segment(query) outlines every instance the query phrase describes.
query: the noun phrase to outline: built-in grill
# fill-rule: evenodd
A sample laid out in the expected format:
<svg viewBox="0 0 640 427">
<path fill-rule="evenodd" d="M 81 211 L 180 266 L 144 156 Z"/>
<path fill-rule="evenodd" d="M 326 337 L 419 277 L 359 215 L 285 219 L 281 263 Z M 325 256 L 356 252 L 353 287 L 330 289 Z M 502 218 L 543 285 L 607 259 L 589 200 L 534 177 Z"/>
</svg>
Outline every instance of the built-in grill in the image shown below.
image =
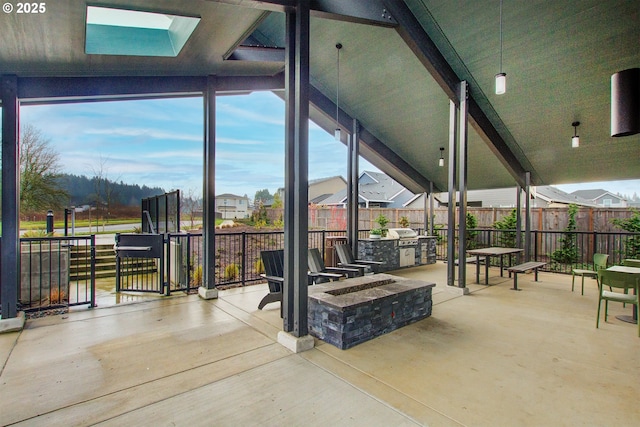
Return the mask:
<svg viewBox="0 0 640 427">
<path fill-rule="evenodd" d="M 399 266 L 401 267 L 412 266 L 416 264 L 415 255 L 416 257 L 416 249 L 418 245 L 418 233 L 409 228 L 393 228 L 388 230 L 387 238 L 392 239 L 397 239 L 398 243 L 397 245 L 399 252 Z"/>
<path fill-rule="evenodd" d="M 392 228 L 388 230 L 387 238 L 392 239 L 398 239 L 398 246 L 417 246 L 418 242 L 418 233 L 410 228 Z"/>
</svg>

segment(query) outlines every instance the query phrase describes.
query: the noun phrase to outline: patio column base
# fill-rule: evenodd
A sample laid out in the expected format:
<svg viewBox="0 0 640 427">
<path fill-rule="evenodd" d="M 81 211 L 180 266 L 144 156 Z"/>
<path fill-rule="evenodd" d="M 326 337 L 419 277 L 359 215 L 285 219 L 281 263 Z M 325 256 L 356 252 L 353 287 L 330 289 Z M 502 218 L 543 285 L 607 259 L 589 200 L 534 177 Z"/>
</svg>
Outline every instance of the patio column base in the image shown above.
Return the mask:
<svg viewBox="0 0 640 427">
<path fill-rule="evenodd" d="M 16 318 L 12 318 L 4 319 L 0 318 L 0 333 L 4 333 L 15 332 L 23 330 L 26 320 L 25 314 L 23 311 L 19 311 Z"/>
<path fill-rule="evenodd" d="M 213 299 L 217 299 L 218 297 L 218 290 L 214 288 L 215 289 L 208 289 L 202 286 L 198 288 L 198 294 L 201 298 L 206 300 Z"/>
<path fill-rule="evenodd" d="M 296 337 L 288 333 L 283 331 L 279 331 L 277 337 L 277 341 L 282 345 L 293 352 L 298 353 L 306 351 L 312 349 L 314 346 L 314 338 L 310 335 L 306 335 L 302 337 Z"/>
<path fill-rule="evenodd" d="M 466 295 L 470 294 L 470 291 L 468 287 L 464 287 L 462 288 L 455 286 L 447 286 L 447 290 L 452 293 L 459 295 Z"/>
</svg>

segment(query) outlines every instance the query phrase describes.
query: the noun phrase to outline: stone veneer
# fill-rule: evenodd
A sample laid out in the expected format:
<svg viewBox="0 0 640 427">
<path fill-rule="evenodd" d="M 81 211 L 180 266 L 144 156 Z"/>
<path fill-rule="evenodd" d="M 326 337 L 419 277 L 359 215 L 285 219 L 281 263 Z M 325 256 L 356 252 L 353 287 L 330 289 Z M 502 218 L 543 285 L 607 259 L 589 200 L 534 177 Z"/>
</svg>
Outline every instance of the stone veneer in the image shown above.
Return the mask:
<svg viewBox="0 0 640 427">
<path fill-rule="evenodd" d="M 393 270 L 400 268 L 400 252 L 397 239 L 361 239 L 358 243 L 358 259 L 383 262 L 382 266 L 376 268 L 378 272 Z M 414 246 L 415 250 L 415 266 L 432 264 L 436 264 L 436 242 L 437 238 L 434 236 L 418 236 L 418 245 Z"/>
<path fill-rule="evenodd" d="M 308 306 L 309 331 L 311 335 L 341 349 L 347 349 L 353 346 L 432 315 L 432 288 L 436 284 L 403 278 L 386 274 L 377 274 L 309 287 Z"/>
</svg>

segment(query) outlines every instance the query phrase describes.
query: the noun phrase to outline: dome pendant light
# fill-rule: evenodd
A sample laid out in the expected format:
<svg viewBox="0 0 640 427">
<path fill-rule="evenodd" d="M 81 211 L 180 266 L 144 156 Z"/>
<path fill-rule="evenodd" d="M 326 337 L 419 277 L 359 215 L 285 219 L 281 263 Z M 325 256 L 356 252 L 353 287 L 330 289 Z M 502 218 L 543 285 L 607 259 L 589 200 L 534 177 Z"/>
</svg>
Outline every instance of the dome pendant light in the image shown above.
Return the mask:
<svg viewBox="0 0 640 427">
<path fill-rule="evenodd" d="M 440 147 L 440 156 L 438 164 L 440 168 L 444 166 L 444 156 L 443 158 L 444 147 Z"/>
<path fill-rule="evenodd" d="M 502 72 L 503 52 L 503 41 L 502 18 L 502 0 L 500 0 L 500 72 L 495 75 L 495 93 L 498 95 L 504 94 L 506 91 L 506 73 Z"/>
<path fill-rule="evenodd" d="M 574 128 L 574 135 L 572 138 L 572 148 L 578 148 L 580 144 L 579 136 L 577 134 L 577 128 L 580 124 L 580 122 L 579 121 L 575 121 L 571 123 Z"/>
<path fill-rule="evenodd" d="M 341 131 L 339 123 L 339 99 L 340 77 L 340 51 L 342 47 L 341 43 L 336 43 L 337 55 L 337 78 L 336 101 L 336 128 L 334 132 L 335 140 L 340 141 L 341 139 Z"/>
</svg>

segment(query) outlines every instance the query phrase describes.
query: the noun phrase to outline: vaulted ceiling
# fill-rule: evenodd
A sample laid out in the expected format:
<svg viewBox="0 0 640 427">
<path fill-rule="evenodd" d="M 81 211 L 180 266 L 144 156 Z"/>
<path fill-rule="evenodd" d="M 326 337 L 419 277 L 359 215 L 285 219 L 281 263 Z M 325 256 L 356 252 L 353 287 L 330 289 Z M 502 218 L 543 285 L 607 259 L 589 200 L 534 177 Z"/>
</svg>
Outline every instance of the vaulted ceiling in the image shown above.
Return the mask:
<svg viewBox="0 0 640 427">
<path fill-rule="evenodd" d="M 507 187 L 523 181 L 522 172 L 530 172 L 533 184 L 539 185 L 640 178 L 640 135 L 617 138 L 610 137 L 610 75 L 624 69 L 640 67 L 640 1 L 564 0 L 553 1 L 509 0 L 503 2 L 503 71 L 507 73 L 507 93 L 494 95 L 494 75 L 500 70 L 499 0 L 443 0 L 367 1 L 311 0 L 310 69 L 312 89 L 312 119 L 330 132 L 335 128 L 335 105 L 337 88 L 336 43 L 341 42 L 339 106 L 344 118 L 357 118 L 364 128 L 361 155 L 415 192 L 426 190 L 424 183 L 432 181 L 437 189 L 447 189 L 447 167 L 438 167 L 441 146 L 448 150 L 450 97 L 457 81 L 467 81 L 471 105 L 468 156 L 468 189 Z M 0 74 L 13 74 L 22 79 L 46 77 L 131 77 L 279 76 L 284 68 L 285 9 L 292 0 L 259 1 L 237 0 L 176 2 L 167 0 L 111 0 L 100 5 L 199 17 L 201 22 L 176 58 L 85 54 L 85 1 L 58 0 L 46 3 L 46 13 L 36 14 L 3 13 L 0 17 Z M 570 148 L 574 121 L 579 121 L 580 148 Z"/>
</svg>

